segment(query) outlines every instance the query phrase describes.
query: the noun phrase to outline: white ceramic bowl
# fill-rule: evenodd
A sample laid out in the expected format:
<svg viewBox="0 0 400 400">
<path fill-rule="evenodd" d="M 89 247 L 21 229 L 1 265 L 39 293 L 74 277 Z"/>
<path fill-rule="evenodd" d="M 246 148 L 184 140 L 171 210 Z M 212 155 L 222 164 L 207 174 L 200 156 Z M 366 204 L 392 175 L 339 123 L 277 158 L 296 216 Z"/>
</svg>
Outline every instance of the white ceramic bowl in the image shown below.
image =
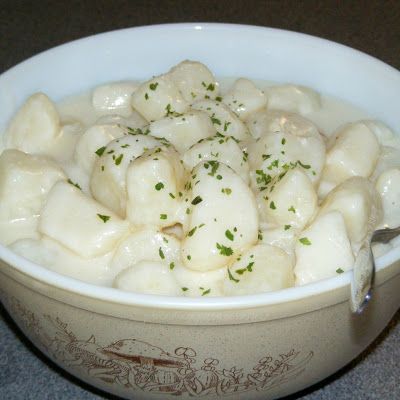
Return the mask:
<svg viewBox="0 0 400 400">
<path fill-rule="evenodd" d="M 59 275 L 25 260 L 2 246 L 0 252 L 0 299 L 10 314 L 33 343 L 60 366 L 85 381 L 104 390 L 128 398 L 161 399 L 201 395 L 207 398 L 270 399 L 293 393 L 330 375 L 359 354 L 383 329 L 400 305 L 400 248 L 393 249 L 378 260 L 373 301 L 361 316 L 352 316 L 348 305 L 350 273 L 305 286 L 271 293 L 237 297 L 192 299 L 133 294 L 87 284 Z M 0 131 L 4 131 L 7 121 L 28 95 L 40 90 L 56 100 L 107 81 L 126 79 L 144 79 L 163 72 L 184 59 L 194 59 L 205 63 L 218 76 L 243 76 L 280 82 L 294 82 L 312 87 L 321 92 L 348 100 L 400 132 L 400 73 L 382 62 L 345 46 L 302 34 L 266 28 L 235 25 L 198 23 L 154 26 L 116 31 L 83 39 L 49 50 L 18 65 L 0 76 Z"/>
</svg>

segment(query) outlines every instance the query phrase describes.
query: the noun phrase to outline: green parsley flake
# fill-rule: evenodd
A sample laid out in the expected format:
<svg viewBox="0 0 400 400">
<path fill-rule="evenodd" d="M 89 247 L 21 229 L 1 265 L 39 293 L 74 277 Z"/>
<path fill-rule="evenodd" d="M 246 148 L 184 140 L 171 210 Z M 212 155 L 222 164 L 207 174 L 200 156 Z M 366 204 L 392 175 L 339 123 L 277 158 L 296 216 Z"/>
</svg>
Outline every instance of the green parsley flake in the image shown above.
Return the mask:
<svg viewBox="0 0 400 400">
<path fill-rule="evenodd" d="M 262 170 L 257 170 L 255 171 L 257 176 L 256 180 L 257 184 L 263 185 L 264 187 L 270 183 L 272 179 L 271 175 L 268 174 L 268 175 Z"/>
<path fill-rule="evenodd" d="M 164 188 L 164 184 L 162 182 L 158 182 L 155 186 L 155 188 L 158 192 L 159 191 Z"/>
<path fill-rule="evenodd" d="M 193 235 L 197 229 L 197 227 L 195 227 L 188 232 L 188 237 L 194 236 Z"/>
<path fill-rule="evenodd" d="M 123 154 L 120 154 L 115 160 L 115 165 L 118 165 L 116 166 L 120 165 L 123 158 Z"/>
<path fill-rule="evenodd" d="M 109 220 L 110 220 L 111 217 L 106 215 L 98 214 L 96 215 L 105 223 Z"/>
<path fill-rule="evenodd" d="M 220 125 L 221 125 L 221 121 L 219 119 L 212 116 L 210 118 L 213 124 Z"/>
<path fill-rule="evenodd" d="M 272 170 L 274 168 L 278 168 L 279 164 L 279 160 L 277 159 L 275 159 L 275 160 L 271 162 L 271 163 L 267 168 L 268 170 Z"/>
<path fill-rule="evenodd" d="M 234 278 L 234 277 L 231 272 L 229 268 L 228 269 L 228 275 L 229 279 L 236 283 L 240 282 L 239 281 L 239 279 Z"/>
<path fill-rule="evenodd" d="M 214 91 L 215 89 L 215 85 L 212 83 L 211 83 L 207 86 L 206 90 L 210 91 Z"/>
<path fill-rule="evenodd" d="M 284 225 L 284 230 L 287 230 L 291 228 L 291 226 L 289 223 L 288 225 Z"/>
<path fill-rule="evenodd" d="M 311 245 L 311 244 L 310 240 L 306 237 L 303 237 L 299 239 L 299 242 L 303 244 L 304 245 Z"/>
<path fill-rule="evenodd" d="M 187 258 L 190 262 L 191 258 L 191 255 L 187 255 Z"/>
<path fill-rule="evenodd" d="M 184 292 L 190 290 L 186 287 L 182 287 L 181 290 L 184 291 Z"/>
<path fill-rule="evenodd" d="M 296 211 L 294 207 L 292 206 L 291 205 L 289 209 L 288 207 L 288 211 L 295 213 L 296 213 Z"/>
<path fill-rule="evenodd" d="M 297 164 L 298 164 L 305 169 L 309 169 L 311 166 L 307 164 L 303 164 L 299 159 L 297 162 Z"/>
<path fill-rule="evenodd" d="M 270 208 L 274 210 L 276 209 L 276 206 L 273 200 L 272 202 L 271 200 L 270 204 Z"/>
<path fill-rule="evenodd" d="M 284 138 L 282 138 L 281 143 L 283 145 L 285 145 L 286 141 L 286 139 Z"/>
<path fill-rule="evenodd" d="M 232 241 L 234 240 L 234 236 L 230 230 L 226 230 L 225 232 L 225 236 L 230 240 Z"/>
<path fill-rule="evenodd" d="M 150 90 L 155 91 L 159 83 L 157 82 L 149 84 L 149 86 Z"/>
<path fill-rule="evenodd" d="M 237 269 L 235 272 L 239 275 L 243 275 L 246 272 L 252 272 L 252 268 L 254 264 L 254 262 L 250 262 L 246 267 L 241 269 Z"/>
<path fill-rule="evenodd" d="M 165 108 L 166 112 L 166 116 L 170 116 L 168 115 L 173 114 L 172 107 L 171 109 L 171 105 L 169 102 Z"/>
<path fill-rule="evenodd" d="M 202 296 L 204 296 L 210 293 L 211 291 L 211 289 L 206 289 L 208 290 L 204 290 L 202 294 Z"/>
<path fill-rule="evenodd" d="M 96 154 L 100 157 L 102 156 L 106 148 L 106 146 L 102 146 L 104 147 L 101 147 L 95 151 L 95 155 Z"/>
<path fill-rule="evenodd" d="M 165 256 L 163 252 L 161 246 L 159 249 L 159 255 L 161 259 L 165 259 Z"/>
<path fill-rule="evenodd" d="M 173 262 L 172 261 L 169 265 L 170 270 L 173 270 L 175 266 L 175 263 Z"/>
<path fill-rule="evenodd" d="M 217 171 L 219 167 L 219 162 L 215 161 L 208 161 L 208 163 L 205 163 L 204 166 L 207 170 L 211 165 L 211 172 L 207 174 L 210 176 L 214 176 Z"/>
<path fill-rule="evenodd" d="M 196 205 L 200 203 L 200 201 L 201 203 L 203 199 L 199 196 L 197 196 L 192 200 L 191 204 L 194 205 Z"/>
<path fill-rule="evenodd" d="M 220 254 L 226 256 L 230 256 L 234 253 L 233 252 L 232 248 L 224 246 L 224 245 L 217 243 L 216 242 L 216 247 L 219 251 L 220 249 Z"/>
<path fill-rule="evenodd" d="M 336 273 L 340 274 L 345 272 L 344 271 L 342 268 L 338 268 L 337 270 L 336 268 Z"/>
<path fill-rule="evenodd" d="M 144 96 L 145 100 L 148 100 L 149 98 L 149 96 L 147 92 L 146 92 Z"/>
<path fill-rule="evenodd" d="M 263 240 L 263 236 L 260 230 L 258 233 L 258 240 Z"/>
<path fill-rule="evenodd" d="M 222 102 L 222 97 L 221 96 L 217 96 L 216 98 L 215 96 L 215 100 L 218 102 Z"/>
<path fill-rule="evenodd" d="M 230 195 L 232 193 L 232 189 L 228 188 L 225 188 L 221 189 L 221 192 L 227 195 Z"/>
<path fill-rule="evenodd" d="M 162 220 L 166 220 L 167 218 L 167 214 L 160 214 L 160 219 Z"/>
<path fill-rule="evenodd" d="M 175 199 L 176 196 L 172 193 L 169 193 L 169 196 L 173 199 Z"/>
<path fill-rule="evenodd" d="M 76 187 L 77 189 L 82 190 L 79 184 L 75 183 L 70 179 L 69 178 L 67 182 L 72 185 Z"/>
</svg>

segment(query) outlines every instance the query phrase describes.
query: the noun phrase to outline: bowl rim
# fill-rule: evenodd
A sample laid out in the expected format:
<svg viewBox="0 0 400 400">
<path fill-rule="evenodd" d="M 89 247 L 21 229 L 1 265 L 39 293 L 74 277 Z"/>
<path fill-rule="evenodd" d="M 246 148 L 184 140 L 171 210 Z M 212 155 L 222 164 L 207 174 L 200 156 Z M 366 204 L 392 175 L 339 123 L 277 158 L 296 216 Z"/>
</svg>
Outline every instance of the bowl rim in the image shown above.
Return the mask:
<svg viewBox="0 0 400 400">
<path fill-rule="evenodd" d="M 352 271 L 305 285 L 271 292 L 237 296 L 213 297 L 198 297 L 168 296 L 134 293 L 88 283 L 52 271 L 41 265 L 34 263 L 15 253 L 5 246 L 0 244 L 0 259 L 18 271 L 46 284 L 80 295 L 108 302 L 149 308 L 203 311 L 242 309 L 272 305 L 295 301 L 318 295 L 342 288 L 350 284 L 352 276 Z M 267 31 L 272 34 L 301 39 L 322 45 L 330 46 L 365 59 L 367 62 L 376 64 L 381 68 L 385 68 L 388 73 L 400 75 L 400 71 L 372 56 L 358 50 L 333 41 L 303 33 L 281 29 L 252 25 L 225 23 L 192 22 L 190 23 L 173 23 L 139 26 L 109 31 L 84 37 L 56 46 L 35 55 L 21 62 L 0 74 L 0 78 L 5 78 L 8 74 L 23 68 L 32 61 L 61 49 L 106 36 L 135 31 L 153 31 L 169 29 L 193 30 L 218 29 L 223 30 L 230 29 Z M 400 245 L 390 250 L 382 256 L 376 259 L 376 267 L 377 271 L 384 269 L 400 259 Z"/>
</svg>

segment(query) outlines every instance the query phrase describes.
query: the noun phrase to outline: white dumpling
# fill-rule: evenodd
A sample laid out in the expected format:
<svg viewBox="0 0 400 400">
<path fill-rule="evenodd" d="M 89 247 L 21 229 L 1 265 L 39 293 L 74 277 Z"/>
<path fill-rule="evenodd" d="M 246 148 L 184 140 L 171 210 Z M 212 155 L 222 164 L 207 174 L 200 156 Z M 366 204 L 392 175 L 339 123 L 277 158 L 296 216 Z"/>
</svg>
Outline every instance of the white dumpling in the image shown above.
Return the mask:
<svg viewBox="0 0 400 400">
<path fill-rule="evenodd" d="M 106 125 L 94 125 L 85 131 L 76 144 L 74 156 L 76 162 L 83 170 L 86 174 L 90 174 L 93 168 L 95 162 L 102 147 L 107 145 L 111 140 L 124 136 L 125 130 L 118 125 L 104 124 Z"/>
<path fill-rule="evenodd" d="M 296 257 L 296 264 L 294 270 L 296 278 L 296 285 L 302 285 L 334 276 L 338 274 L 349 270 L 353 267 L 354 259 L 343 216 L 339 211 L 333 211 L 320 216 L 306 229 L 298 236 L 295 249 Z"/>
<path fill-rule="evenodd" d="M 186 112 L 189 106 L 189 104 L 183 97 L 180 91 L 171 78 L 167 75 L 161 75 L 141 84 L 137 90 L 133 94 L 131 100 L 132 107 L 136 110 L 148 121 L 152 121 L 157 120 L 166 116 L 174 115 Z"/>
<path fill-rule="evenodd" d="M 125 82 L 115 82 L 98 86 L 93 90 L 92 97 L 92 104 L 94 109 L 102 113 L 112 114 L 116 114 L 127 117 L 132 113 L 131 103 L 131 97 L 133 92 L 138 88 L 138 83 L 127 81 Z"/>
<path fill-rule="evenodd" d="M 192 179 L 189 184 L 192 192 L 187 205 L 188 223 L 184 228 L 186 236 L 182 243 L 182 260 L 187 268 L 198 271 L 207 271 L 217 269 L 227 264 L 240 252 L 256 243 L 258 234 L 258 219 L 254 195 L 241 178 L 229 167 L 216 161 L 209 161 L 198 164 L 192 172 Z"/>
<path fill-rule="evenodd" d="M 380 148 L 379 143 L 374 133 L 363 122 L 357 122 L 348 124 L 341 128 L 334 134 L 329 143 L 326 158 L 326 164 L 323 171 L 323 175 L 322 179 L 330 183 L 334 186 L 353 176 L 359 176 L 368 178 L 372 173 L 377 163 L 380 152 Z"/>
<path fill-rule="evenodd" d="M 380 175 L 387 170 L 395 168 L 400 168 L 400 149 L 393 147 L 386 146 L 382 146 L 381 149 L 379 158 L 373 173 L 369 178 L 372 182 L 376 182 Z"/>
<path fill-rule="evenodd" d="M 124 117 L 120 115 L 114 114 L 107 114 L 100 117 L 95 121 L 94 125 L 119 125 L 120 127 L 124 127 L 136 132 L 137 133 L 148 124 L 148 121 L 141 116 L 136 110 L 132 110 L 130 115 L 128 117 Z M 146 131 L 147 128 L 142 130 Z"/>
<path fill-rule="evenodd" d="M 376 183 L 376 188 L 381 197 L 382 201 L 383 209 L 383 221 L 385 225 L 392 228 L 400 226 L 400 168 L 394 168 L 386 171 L 381 174 L 378 179 Z"/>
<path fill-rule="evenodd" d="M 181 263 L 177 263 L 172 270 L 181 288 L 182 292 L 181 294 L 188 297 L 214 297 L 223 295 L 222 288 L 222 283 L 225 277 L 226 271 L 226 267 L 219 268 L 211 271 L 204 271 L 206 272 L 192 270 L 186 267 Z"/>
<path fill-rule="evenodd" d="M 332 211 L 339 211 L 343 216 L 347 232 L 354 251 L 357 252 L 365 238 L 370 234 L 381 220 L 382 210 L 381 201 L 377 192 L 374 187 L 366 178 L 358 177 L 352 177 L 335 187 L 326 197 L 322 203 L 320 208 L 319 215 L 323 215 Z"/>
<path fill-rule="evenodd" d="M 269 110 L 265 108 L 249 116 L 251 117 L 245 122 L 251 134 L 255 139 L 257 139 L 267 133 L 271 133 L 280 132 L 293 135 L 299 137 L 315 137 L 321 139 L 323 139 L 316 125 L 311 121 L 295 113 L 279 110 Z"/>
<path fill-rule="evenodd" d="M 120 272 L 115 279 L 113 285 L 114 287 L 125 291 L 129 291 L 139 293 L 158 295 L 177 296 L 181 294 L 181 289 L 176 280 L 174 275 L 168 266 L 161 262 L 147 261 L 141 261 L 136 264 Z"/>
<path fill-rule="evenodd" d="M 37 220 L 48 193 L 56 182 L 67 179 L 66 175 L 60 167 L 53 161 L 42 156 L 36 156 L 24 153 L 20 151 L 10 149 L 3 152 L 0 157 L 0 225 L 2 229 L 0 231 L 0 242 L 6 244 L 12 243 L 15 240 L 25 237 L 36 237 Z"/>
<path fill-rule="evenodd" d="M 182 211 L 182 194 L 186 180 L 186 172 L 180 161 L 179 155 L 173 148 L 158 147 L 145 153 L 140 157 L 136 158 L 128 167 L 126 175 L 126 188 L 128 199 L 127 203 L 126 214 L 129 221 L 135 225 L 150 225 L 162 227 L 166 227 L 178 223 L 182 223 L 186 215 Z"/>
<path fill-rule="evenodd" d="M 221 135 L 218 135 L 201 141 L 193 146 L 183 154 L 183 162 L 188 169 L 192 169 L 201 161 L 213 160 L 221 162 L 229 166 L 247 183 L 249 182 L 249 166 L 247 160 L 247 154 L 241 150 L 239 146 L 233 138 L 229 136 L 222 137 Z"/>
<path fill-rule="evenodd" d="M 140 134 L 132 134 L 116 139 L 104 146 L 96 150 L 97 157 L 92 172 L 90 180 L 90 189 L 92 194 L 95 199 L 122 217 L 126 216 L 126 203 L 127 199 L 126 186 L 126 172 L 130 163 L 144 152 L 160 144 L 158 140 L 148 135 Z"/>
<path fill-rule="evenodd" d="M 109 267 L 109 263 L 113 253 L 109 252 L 99 256 L 91 258 L 85 258 L 80 256 L 53 239 L 44 236 L 38 240 L 28 239 L 22 239 L 13 243 L 10 248 L 18 254 L 31 261 L 47 268 L 52 271 L 89 283 L 104 286 L 111 286 L 113 281 L 113 277 Z"/>
<path fill-rule="evenodd" d="M 42 154 L 51 154 L 51 148 L 60 136 L 61 131 L 60 120 L 55 104 L 43 93 L 37 93 L 29 97 L 13 118 L 5 134 L 5 147 L 17 149 L 27 153 Z"/>
<path fill-rule="evenodd" d="M 219 86 L 210 70 L 203 64 L 198 62 L 186 60 L 173 67 L 169 72 L 168 75 L 178 88 L 185 100 L 190 103 L 202 99 L 215 98 L 219 92 Z"/>
<path fill-rule="evenodd" d="M 259 244 L 266 244 L 277 247 L 281 248 L 283 250 L 289 255 L 293 265 L 295 264 L 295 256 L 294 252 L 296 239 L 295 232 L 289 224 L 284 226 L 275 228 L 261 229 L 259 235 Z"/>
<path fill-rule="evenodd" d="M 283 85 L 268 87 L 266 91 L 268 100 L 268 109 L 283 110 L 298 113 L 304 115 L 317 110 L 321 108 L 321 102 L 320 95 L 313 90 L 307 87 L 297 85 L 287 84 L 288 85 Z"/>
<path fill-rule="evenodd" d="M 261 214 L 263 217 L 263 221 L 274 226 L 282 227 L 286 226 L 296 231 L 301 231 L 312 218 L 317 210 L 318 198 L 312 183 L 305 172 L 298 167 L 288 171 L 282 176 L 277 179 L 275 183 L 260 193 L 263 200 L 263 206 Z"/>
<path fill-rule="evenodd" d="M 58 182 L 51 190 L 48 195 L 46 202 L 41 212 L 38 229 L 40 233 L 44 234 L 60 242 L 61 244 L 83 257 L 89 258 L 98 256 L 106 253 L 112 250 L 117 244 L 120 239 L 128 233 L 129 229 L 129 223 L 121 219 L 113 212 L 83 193 L 73 185 L 63 182 Z"/>
<path fill-rule="evenodd" d="M 115 276 L 121 271 L 134 265 L 141 261 L 152 261 L 167 264 L 172 270 L 179 261 L 180 257 L 180 242 L 176 237 L 162 232 L 152 227 L 145 227 L 129 234 L 118 246 L 110 264 L 112 270 Z"/>
<path fill-rule="evenodd" d="M 394 147 L 400 150 L 400 137 L 393 132 L 390 128 L 381 121 L 375 120 L 363 120 L 359 122 L 361 122 L 364 124 L 373 132 L 381 146 L 385 146 Z"/>
<path fill-rule="evenodd" d="M 293 266 L 290 256 L 280 248 L 265 244 L 259 244 L 252 247 L 239 257 L 239 259 L 228 268 L 225 277 L 223 284 L 223 291 L 225 295 L 242 295 L 273 291 L 283 289 L 294 285 Z"/>
<path fill-rule="evenodd" d="M 252 81 L 244 78 L 238 78 L 233 85 L 223 98 L 223 102 L 229 106 L 231 110 L 239 116 L 241 120 L 246 120 L 249 116 L 251 114 L 259 110 L 267 105 L 267 98 L 264 92 L 256 87 Z"/>
<path fill-rule="evenodd" d="M 221 102 L 210 100 L 204 100 L 196 102 L 192 106 L 193 109 L 206 112 L 209 116 L 216 130 L 223 135 L 231 136 L 240 141 L 249 138 L 250 136 L 246 126 L 234 113 L 229 107 Z"/>
<path fill-rule="evenodd" d="M 260 190 L 266 187 L 271 183 L 271 179 L 293 168 L 298 167 L 303 170 L 314 185 L 318 183 L 323 169 L 325 158 L 325 144 L 322 138 L 312 134 L 309 136 L 296 136 L 292 134 L 278 131 L 278 132 L 265 134 L 255 141 L 250 142 L 247 149 L 252 178 L 252 186 Z"/>
<path fill-rule="evenodd" d="M 208 115 L 203 112 L 194 110 L 178 116 L 169 116 L 153 122 L 149 126 L 150 134 L 156 137 L 162 137 L 168 140 L 175 148 L 180 153 L 182 153 L 200 140 L 214 135 L 216 131 Z"/>
</svg>

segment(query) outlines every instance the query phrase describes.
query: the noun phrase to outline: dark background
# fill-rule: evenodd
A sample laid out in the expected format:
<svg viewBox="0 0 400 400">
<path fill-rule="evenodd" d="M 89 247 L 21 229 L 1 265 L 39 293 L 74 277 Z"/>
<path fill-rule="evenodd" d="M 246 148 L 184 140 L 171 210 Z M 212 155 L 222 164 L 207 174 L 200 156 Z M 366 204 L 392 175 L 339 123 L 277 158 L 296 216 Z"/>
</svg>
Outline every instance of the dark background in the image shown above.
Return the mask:
<svg viewBox="0 0 400 400">
<path fill-rule="evenodd" d="M 400 70 L 400 0 L 384 1 L 335 1 L 331 0 L 281 1 L 230 1 L 188 0 L 184 1 L 106 0 L 88 1 L 82 0 L 50 1 L 0 0 L 0 73 L 26 58 L 54 46 L 95 33 L 135 26 L 176 22 L 226 22 L 266 26 L 302 32 L 343 43 L 381 59 Z M 0 399 L 15 400 L 35 399 L 44 400 L 111 399 L 106 395 L 98 392 L 70 377 L 45 359 L 26 341 L 0 306 Z M 369 349 L 348 366 L 325 381 L 289 399 L 316 400 L 376 399 L 385 400 L 400 399 L 400 313 L 398 312 L 389 326 Z"/>
</svg>

